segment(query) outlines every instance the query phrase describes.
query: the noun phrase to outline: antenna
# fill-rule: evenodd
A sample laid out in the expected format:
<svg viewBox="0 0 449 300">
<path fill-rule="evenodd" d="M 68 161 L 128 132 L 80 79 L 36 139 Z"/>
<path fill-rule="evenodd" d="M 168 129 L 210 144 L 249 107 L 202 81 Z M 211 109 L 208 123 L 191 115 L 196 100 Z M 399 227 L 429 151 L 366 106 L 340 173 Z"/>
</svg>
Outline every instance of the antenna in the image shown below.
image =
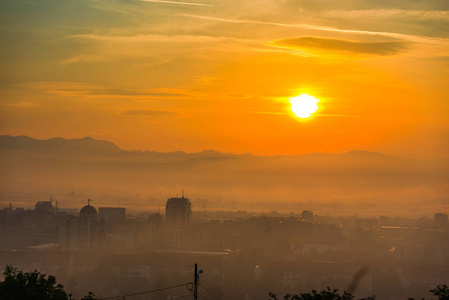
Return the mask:
<svg viewBox="0 0 449 300">
<path fill-rule="evenodd" d="M 182 198 L 184 198 L 184 190 L 182 190 Z"/>
</svg>

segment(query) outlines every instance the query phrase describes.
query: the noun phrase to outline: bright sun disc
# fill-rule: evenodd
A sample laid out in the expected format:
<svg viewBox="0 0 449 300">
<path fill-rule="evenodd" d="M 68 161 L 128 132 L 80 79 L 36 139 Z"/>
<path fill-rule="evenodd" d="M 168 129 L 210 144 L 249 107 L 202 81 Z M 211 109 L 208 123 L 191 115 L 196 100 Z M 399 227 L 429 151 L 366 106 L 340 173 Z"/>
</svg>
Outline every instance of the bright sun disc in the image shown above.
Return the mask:
<svg viewBox="0 0 449 300">
<path fill-rule="evenodd" d="M 300 95 L 299 96 L 290 98 L 289 102 L 291 103 L 291 109 L 292 111 L 297 117 L 302 118 L 307 118 L 311 116 L 311 115 L 319 109 L 318 104 L 319 100 L 318 99 L 305 93 Z"/>
</svg>

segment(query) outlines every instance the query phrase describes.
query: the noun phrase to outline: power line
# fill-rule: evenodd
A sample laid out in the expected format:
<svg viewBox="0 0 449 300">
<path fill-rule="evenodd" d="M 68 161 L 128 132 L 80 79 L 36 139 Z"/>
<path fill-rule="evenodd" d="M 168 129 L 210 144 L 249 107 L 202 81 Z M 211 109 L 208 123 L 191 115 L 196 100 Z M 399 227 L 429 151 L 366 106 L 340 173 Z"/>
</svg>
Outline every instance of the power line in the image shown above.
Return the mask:
<svg viewBox="0 0 449 300">
<path fill-rule="evenodd" d="M 153 290 L 136 293 L 124 295 L 115 296 L 111 297 L 103 298 L 96 299 L 99 300 L 115 299 L 120 298 L 127 297 L 139 295 L 156 292 L 166 290 L 175 288 L 183 286 L 186 286 L 193 283 L 189 282 L 187 283 L 181 284 L 179 285 L 162 288 Z"/>
<path fill-rule="evenodd" d="M 190 295 L 186 295 L 177 297 L 171 298 L 171 300 L 184 298 L 188 297 L 192 297 L 192 294 L 188 294 Z"/>
<path fill-rule="evenodd" d="M 203 285 L 200 283 L 198 284 L 203 288 L 210 294 L 217 299 L 220 300 L 220 298 L 210 291 Z"/>
</svg>

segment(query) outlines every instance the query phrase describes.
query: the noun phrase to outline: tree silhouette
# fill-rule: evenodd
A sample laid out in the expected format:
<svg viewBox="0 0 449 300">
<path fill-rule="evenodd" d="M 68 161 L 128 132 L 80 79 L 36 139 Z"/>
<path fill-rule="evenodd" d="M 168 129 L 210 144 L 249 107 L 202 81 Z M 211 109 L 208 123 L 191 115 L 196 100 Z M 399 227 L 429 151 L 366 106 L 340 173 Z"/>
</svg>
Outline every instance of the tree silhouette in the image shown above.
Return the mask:
<svg viewBox="0 0 449 300">
<path fill-rule="evenodd" d="M 313 290 L 309 293 L 300 293 L 299 295 L 295 294 L 288 294 L 284 295 L 283 300 L 353 300 L 355 296 L 345 291 L 340 295 L 337 288 L 332 290 L 328 287 L 320 292 Z M 430 290 L 433 295 L 438 297 L 438 300 L 449 300 L 449 287 L 445 284 L 439 285 L 434 289 Z M 269 300 L 278 300 L 277 296 L 269 291 Z M 373 294 L 373 296 L 366 298 L 358 299 L 361 300 L 372 300 L 377 299 Z M 408 300 L 414 300 L 414 298 L 408 298 Z M 424 298 L 421 300 L 425 300 Z"/>
<path fill-rule="evenodd" d="M 313 290 L 309 293 L 300 293 L 299 295 L 295 294 L 294 295 L 288 294 L 284 295 L 283 299 L 286 300 L 353 300 L 355 296 L 345 291 L 341 295 L 338 289 L 330 289 L 328 286 L 327 289 L 318 292 L 315 290 Z M 269 300 L 278 300 L 275 294 L 269 293 Z M 358 300 L 374 300 L 376 296 L 371 296 L 371 297 L 360 299 Z"/>
<path fill-rule="evenodd" d="M 433 295 L 438 297 L 438 300 L 449 300 L 449 287 L 445 284 L 441 285 L 438 285 L 436 289 L 430 290 L 430 291 Z"/>
<path fill-rule="evenodd" d="M 47 276 L 37 271 L 29 272 L 24 272 L 8 265 L 5 268 L 3 273 L 4 277 L 4 281 L 0 282 L 0 299 L 5 300 L 72 300 L 71 294 L 66 292 L 63 285 L 56 282 L 56 278 L 51 275 Z M 82 298 L 82 300 L 94 300 L 94 294 L 89 291 L 89 295 Z"/>
</svg>

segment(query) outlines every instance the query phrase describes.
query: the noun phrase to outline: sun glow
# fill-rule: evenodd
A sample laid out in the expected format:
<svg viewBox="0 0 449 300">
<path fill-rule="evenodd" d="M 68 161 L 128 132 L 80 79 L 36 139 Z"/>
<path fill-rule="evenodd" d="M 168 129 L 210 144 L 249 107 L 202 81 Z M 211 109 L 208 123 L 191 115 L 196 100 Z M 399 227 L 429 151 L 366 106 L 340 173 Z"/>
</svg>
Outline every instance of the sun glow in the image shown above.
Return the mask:
<svg viewBox="0 0 449 300">
<path fill-rule="evenodd" d="M 289 102 L 291 103 L 291 109 L 292 111 L 297 117 L 302 118 L 307 118 L 309 117 L 318 110 L 318 102 L 321 102 L 316 98 L 307 94 L 304 93 L 300 95 L 299 96 L 290 98 Z"/>
</svg>

